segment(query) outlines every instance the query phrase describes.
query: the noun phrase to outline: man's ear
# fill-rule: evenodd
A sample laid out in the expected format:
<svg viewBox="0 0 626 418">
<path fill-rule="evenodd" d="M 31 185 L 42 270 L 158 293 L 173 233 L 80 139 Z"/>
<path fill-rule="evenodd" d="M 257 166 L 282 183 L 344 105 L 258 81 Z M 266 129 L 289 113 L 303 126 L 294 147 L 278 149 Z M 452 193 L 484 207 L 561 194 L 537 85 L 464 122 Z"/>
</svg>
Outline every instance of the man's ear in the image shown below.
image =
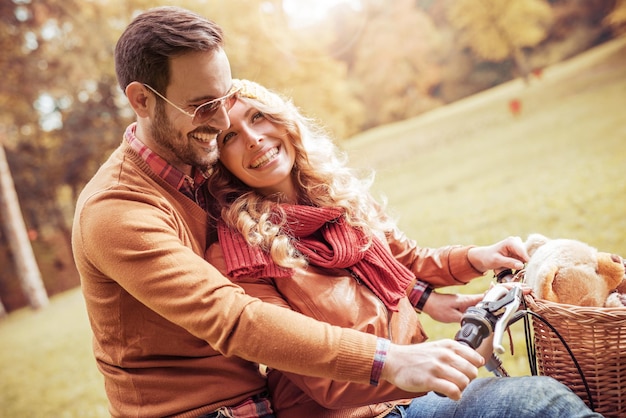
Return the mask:
<svg viewBox="0 0 626 418">
<path fill-rule="evenodd" d="M 132 81 L 126 88 L 125 93 L 129 102 L 129 103 L 138 117 L 144 118 L 150 116 L 150 102 L 152 101 L 151 97 L 153 97 L 148 91 L 148 90 L 143 84 L 136 81 Z"/>
</svg>

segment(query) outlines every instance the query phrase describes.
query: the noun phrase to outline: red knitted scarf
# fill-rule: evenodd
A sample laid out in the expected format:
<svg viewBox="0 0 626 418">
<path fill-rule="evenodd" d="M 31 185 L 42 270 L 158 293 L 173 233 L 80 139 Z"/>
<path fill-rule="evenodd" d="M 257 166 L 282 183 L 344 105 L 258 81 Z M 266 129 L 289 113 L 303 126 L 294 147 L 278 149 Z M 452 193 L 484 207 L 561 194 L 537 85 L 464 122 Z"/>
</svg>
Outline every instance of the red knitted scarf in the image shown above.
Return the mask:
<svg viewBox="0 0 626 418">
<path fill-rule="evenodd" d="M 406 293 L 406 289 L 415 277 L 411 271 L 395 259 L 385 245 L 374 235 L 372 245 L 366 250 L 362 250 L 368 239 L 362 231 L 347 224 L 342 210 L 337 209 L 283 204 L 277 206 L 274 215 L 276 220 L 279 213 L 285 214 L 287 222 L 282 228 L 283 232 L 294 238 L 292 242 L 296 249 L 304 255 L 310 264 L 324 268 L 342 268 L 349 269 L 354 273 L 392 310 L 397 310 L 397 303 Z M 265 277 L 284 278 L 293 276 L 293 270 L 276 265 L 269 254 L 258 247 L 249 246 L 242 235 L 238 231 L 229 228 L 221 221 L 218 227 L 218 237 L 224 253 L 228 274 L 235 278 L 243 276 L 256 278 Z"/>
</svg>

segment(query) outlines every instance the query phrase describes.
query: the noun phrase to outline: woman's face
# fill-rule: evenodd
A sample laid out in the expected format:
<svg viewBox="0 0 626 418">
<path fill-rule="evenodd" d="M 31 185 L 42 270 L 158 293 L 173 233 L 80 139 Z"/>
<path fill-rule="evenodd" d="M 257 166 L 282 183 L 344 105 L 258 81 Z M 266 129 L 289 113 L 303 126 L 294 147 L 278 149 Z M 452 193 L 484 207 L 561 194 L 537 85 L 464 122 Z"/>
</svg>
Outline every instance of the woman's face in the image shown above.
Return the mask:
<svg viewBox="0 0 626 418">
<path fill-rule="evenodd" d="M 296 193 L 291 174 L 295 159 L 296 153 L 285 128 L 269 121 L 260 111 L 239 99 L 229 113 L 230 127 L 219 134 L 217 139 L 221 162 L 229 171 L 247 185 L 264 195 L 279 193 L 284 194 L 289 202 L 295 203 Z"/>
</svg>

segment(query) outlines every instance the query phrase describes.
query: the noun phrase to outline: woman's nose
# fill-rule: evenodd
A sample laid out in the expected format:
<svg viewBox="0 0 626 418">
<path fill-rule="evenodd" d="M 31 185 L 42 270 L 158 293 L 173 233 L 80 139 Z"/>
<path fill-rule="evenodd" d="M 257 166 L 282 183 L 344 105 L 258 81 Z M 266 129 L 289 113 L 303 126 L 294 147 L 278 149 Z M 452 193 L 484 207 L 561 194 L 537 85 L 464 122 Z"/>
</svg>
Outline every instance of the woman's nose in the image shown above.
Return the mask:
<svg viewBox="0 0 626 418">
<path fill-rule="evenodd" d="M 257 147 L 260 142 L 262 142 L 262 138 L 260 135 L 252 133 L 248 133 L 247 138 L 248 148 L 252 148 Z"/>
</svg>

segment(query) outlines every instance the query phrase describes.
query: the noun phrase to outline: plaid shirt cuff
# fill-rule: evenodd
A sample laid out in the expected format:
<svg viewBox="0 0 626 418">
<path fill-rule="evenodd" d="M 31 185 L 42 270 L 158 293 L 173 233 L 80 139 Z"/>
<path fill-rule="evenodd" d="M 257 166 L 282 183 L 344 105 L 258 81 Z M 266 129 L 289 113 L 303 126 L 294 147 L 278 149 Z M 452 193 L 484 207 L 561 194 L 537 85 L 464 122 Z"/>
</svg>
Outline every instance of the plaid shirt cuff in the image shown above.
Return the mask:
<svg viewBox="0 0 626 418">
<path fill-rule="evenodd" d="M 391 342 L 390 340 L 382 338 L 378 338 L 377 343 L 376 350 L 371 373 L 370 380 L 370 384 L 373 386 L 377 386 L 379 382 L 382 371 L 387 355 Z"/>
<path fill-rule="evenodd" d="M 417 280 L 415 284 L 409 295 L 409 299 L 411 303 L 417 310 L 422 311 L 425 304 L 433 289 L 432 286 L 425 282 Z"/>
<path fill-rule="evenodd" d="M 198 418 L 216 418 L 220 417 L 233 418 L 239 418 L 244 417 L 248 418 L 263 417 L 274 417 L 269 395 L 266 391 L 248 398 L 235 406 L 229 407 L 225 406 L 220 408 L 215 412 L 199 416 Z"/>
</svg>

